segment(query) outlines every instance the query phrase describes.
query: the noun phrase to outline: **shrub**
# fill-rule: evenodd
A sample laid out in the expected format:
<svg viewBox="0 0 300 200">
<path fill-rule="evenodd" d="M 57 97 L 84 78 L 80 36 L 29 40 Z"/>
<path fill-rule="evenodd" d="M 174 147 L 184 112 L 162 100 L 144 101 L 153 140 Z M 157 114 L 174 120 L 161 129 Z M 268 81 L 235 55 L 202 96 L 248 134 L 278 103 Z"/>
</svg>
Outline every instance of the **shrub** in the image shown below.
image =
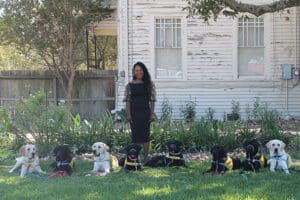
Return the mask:
<svg viewBox="0 0 300 200">
<path fill-rule="evenodd" d="M 184 120 L 187 122 L 193 122 L 195 120 L 196 114 L 196 102 L 192 101 L 187 102 L 181 109 L 181 112 Z"/>
<path fill-rule="evenodd" d="M 230 115 L 229 113 L 227 119 L 231 121 L 234 120 L 232 121 L 239 120 L 240 118 L 240 107 L 239 102 L 232 100 L 231 105 L 232 103 L 231 111 Z"/>
<path fill-rule="evenodd" d="M 13 117 L 13 119 L 10 124 L 8 130 L 13 136 L 14 140 L 13 148 L 17 149 L 25 143 L 30 143 L 35 142 L 39 148 L 39 151 L 42 156 L 44 153 L 49 152 L 51 147 L 53 143 L 59 143 L 61 136 L 61 132 L 68 123 L 67 118 L 67 110 L 63 105 L 58 106 L 50 103 L 47 105 L 45 93 L 41 92 L 37 92 L 36 94 L 32 95 L 24 101 L 19 101 L 14 105 L 15 111 Z"/>
<path fill-rule="evenodd" d="M 160 121 L 162 121 L 171 120 L 172 118 L 172 114 L 173 110 L 172 105 L 171 106 L 167 98 L 164 98 L 163 103 L 162 101 L 161 112 L 161 116 Z"/>
</svg>

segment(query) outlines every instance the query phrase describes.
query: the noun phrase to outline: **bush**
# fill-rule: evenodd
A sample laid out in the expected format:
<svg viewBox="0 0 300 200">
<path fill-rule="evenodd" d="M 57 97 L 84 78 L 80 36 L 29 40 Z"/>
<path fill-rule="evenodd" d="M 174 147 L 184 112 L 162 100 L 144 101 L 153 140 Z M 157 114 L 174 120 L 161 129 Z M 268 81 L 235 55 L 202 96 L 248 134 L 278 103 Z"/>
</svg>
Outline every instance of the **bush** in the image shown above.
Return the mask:
<svg viewBox="0 0 300 200">
<path fill-rule="evenodd" d="M 186 103 L 181 109 L 181 113 L 183 117 L 183 119 L 187 122 L 194 122 L 196 115 L 196 103 L 192 101 L 190 101 Z"/>
</svg>

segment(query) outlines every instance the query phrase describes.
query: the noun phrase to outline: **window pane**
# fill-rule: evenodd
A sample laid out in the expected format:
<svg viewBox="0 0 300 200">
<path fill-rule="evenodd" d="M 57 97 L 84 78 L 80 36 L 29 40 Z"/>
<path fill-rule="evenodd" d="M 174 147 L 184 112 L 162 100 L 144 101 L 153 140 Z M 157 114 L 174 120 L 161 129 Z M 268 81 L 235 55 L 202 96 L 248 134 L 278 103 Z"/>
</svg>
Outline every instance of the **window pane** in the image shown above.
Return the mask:
<svg viewBox="0 0 300 200">
<path fill-rule="evenodd" d="M 156 76 L 157 78 L 164 77 L 168 77 L 181 78 L 182 76 L 182 61 L 181 59 L 182 57 L 180 48 L 159 48 L 161 49 L 156 49 Z"/>
<path fill-rule="evenodd" d="M 239 50 L 239 75 L 245 76 L 254 75 L 263 75 L 264 73 L 264 48 L 262 47 L 258 48 L 249 48 L 251 47 L 244 48 L 240 47 Z"/>
<path fill-rule="evenodd" d="M 170 24 L 168 24 L 166 25 L 165 34 L 165 47 L 172 47 L 173 42 L 172 39 L 173 39 L 172 28 Z"/>
<path fill-rule="evenodd" d="M 159 78 L 169 78 L 167 77 L 176 78 L 182 78 L 182 64 L 181 35 L 181 19 L 171 18 L 163 18 L 165 19 L 156 20 L 156 41 L 155 41 L 157 49 L 155 49 L 156 77 Z M 159 23 L 159 27 L 158 25 L 157 23 Z"/>
<path fill-rule="evenodd" d="M 160 29 L 157 28 L 156 31 L 156 39 L 155 37 L 156 43 L 156 47 L 161 47 L 161 45 L 160 40 L 161 42 L 160 33 Z"/>
<path fill-rule="evenodd" d="M 181 46 L 181 30 L 179 27 L 177 30 L 177 44 L 178 45 L 174 46 L 180 48 Z"/>
<path fill-rule="evenodd" d="M 259 44 L 260 46 L 264 46 L 264 28 L 262 27 L 260 28 L 259 29 Z"/>
<path fill-rule="evenodd" d="M 238 30 L 239 34 L 238 32 L 238 38 L 239 36 L 238 41 L 238 45 L 240 46 L 244 46 L 244 44 L 243 40 L 244 42 L 243 37 L 243 28 L 239 27 Z"/>
<path fill-rule="evenodd" d="M 253 47 L 256 46 L 255 43 L 255 35 L 256 37 L 255 29 L 253 27 L 249 27 L 247 31 L 248 31 L 248 35 L 247 33 L 248 37 L 248 41 L 247 46 Z"/>
</svg>

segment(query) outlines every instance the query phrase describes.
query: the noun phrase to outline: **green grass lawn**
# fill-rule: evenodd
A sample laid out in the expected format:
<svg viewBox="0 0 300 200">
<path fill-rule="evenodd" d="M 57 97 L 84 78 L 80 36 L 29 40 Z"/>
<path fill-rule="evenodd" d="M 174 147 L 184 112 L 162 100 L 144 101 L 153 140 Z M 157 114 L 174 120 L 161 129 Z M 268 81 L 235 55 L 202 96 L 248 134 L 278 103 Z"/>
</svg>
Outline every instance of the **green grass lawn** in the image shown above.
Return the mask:
<svg viewBox="0 0 300 200">
<path fill-rule="evenodd" d="M 191 161 L 188 168 L 160 168 L 156 169 L 150 168 L 144 168 L 143 171 L 125 174 L 122 170 L 118 170 L 104 177 L 92 176 L 87 177 L 83 174 L 92 169 L 93 162 L 81 161 L 77 161 L 75 170 L 73 176 L 64 178 L 52 179 L 30 176 L 23 178 L 19 177 L 19 171 L 14 173 L 10 174 L 4 164 L 13 164 L 13 161 L 8 161 L 1 163 L 0 170 L 0 200 L 23 200 L 27 199 L 34 200 L 71 200 L 82 199 L 86 200 L 103 199 L 105 200 L 110 199 L 140 199 L 144 200 L 151 199 L 210 199 L 214 200 L 219 199 L 233 200 L 242 199 L 268 199 L 272 200 L 295 199 L 300 199 L 300 172 L 292 172 L 289 176 L 281 172 L 271 173 L 267 168 L 258 173 L 248 173 L 244 176 L 240 175 L 237 171 L 229 172 L 224 175 L 212 176 L 202 176 L 202 172 L 208 169 L 210 164 L 209 162 Z M 50 161 L 45 161 L 41 163 L 42 169 L 50 173 L 49 165 Z"/>
</svg>

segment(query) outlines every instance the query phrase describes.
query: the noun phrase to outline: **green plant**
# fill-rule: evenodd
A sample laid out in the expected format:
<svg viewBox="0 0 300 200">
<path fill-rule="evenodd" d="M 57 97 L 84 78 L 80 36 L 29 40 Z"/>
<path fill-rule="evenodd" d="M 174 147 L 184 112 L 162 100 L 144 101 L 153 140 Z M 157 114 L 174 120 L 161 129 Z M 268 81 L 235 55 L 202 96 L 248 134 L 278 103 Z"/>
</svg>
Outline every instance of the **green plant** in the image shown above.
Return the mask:
<svg viewBox="0 0 300 200">
<path fill-rule="evenodd" d="M 190 101 L 186 103 L 180 110 L 184 120 L 187 122 L 193 122 L 195 120 L 196 114 L 196 102 L 192 101 Z"/>
<path fill-rule="evenodd" d="M 295 148 L 296 150 L 300 150 L 300 136 L 298 135 L 294 136 L 291 138 L 291 139 L 290 143 L 291 147 Z"/>
<path fill-rule="evenodd" d="M 253 103 L 253 107 L 252 114 L 253 120 L 257 122 L 261 120 L 260 115 L 261 117 L 261 110 L 260 99 L 259 97 L 255 97 L 255 99 Z"/>
<path fill-rule="evenodd" d="M 231 111 L 230 115 L 229 113 L 227 119 L 230 120 L 235 120 L 233 121 L 240 119 L 240 107 L 239 102 L 232 100 L 231 105 L 232 103 Z"/>
<path fill-rule="evenodd" d="M 172 118 L 173 109 L 171 104 L 170 103 L 167 98 L 164 98 L 164 99 L 161 106 L 161 115 L 160 120 L 162 121 L 171 120 Z"/>
<path fill-rule="evenodd" d="M 264 142 L 272 139 L 279 139 L 285 141 L 286 143 L 288 142 L 288 138 L 286 136 L 283 132 L 282 127 L 277 123 L 279 119 L 279 116 L 277 111 L 275 110 L 270 110 L 267 103 L 263 104 L 265 105 L 260 106 L 260 115 L 259 117 L 261 125 L 261 129 L 262 133 L 261 136 Z"/>
<path fill-rule="evenodd" d="M 213 121 L 214 119 L 215 110 L 213 108 L 209 107 L 206 111 L 206 119 L 209 121 Z"/>
<path fill-rule="evenodd" d="M 1 122 L 4 126 L 8 134 L 12 136 L 13 141 L 12 142 L 13 149 L 17 149 L 25 143 L 35 142 L 39 148 L 40 155 L 44 155 L 50 151 L 52 145 L 57 143 L 61 141 L 62 137 L 62 130 L 64 130 L 68 123 L 67 116 L 67 109 L 63 106 L 57 106 L 51 103 L 47 105 L 46 100 L 46 94 L 42 92 L 38 92 L 32 95 L 26 100 L 19 101 L 14 105 L 15 111 L 13 116 L 11 120 L 9 114 L 1 114 Z"/>
<path fill-rule="evenodd" d="M 246 114 L 246 121 L 249 122 L 250 121 L 252 117 L 251 116 L 251 109 L 249 104 L 246 104 L 245 112 Z"/>
</svg>

